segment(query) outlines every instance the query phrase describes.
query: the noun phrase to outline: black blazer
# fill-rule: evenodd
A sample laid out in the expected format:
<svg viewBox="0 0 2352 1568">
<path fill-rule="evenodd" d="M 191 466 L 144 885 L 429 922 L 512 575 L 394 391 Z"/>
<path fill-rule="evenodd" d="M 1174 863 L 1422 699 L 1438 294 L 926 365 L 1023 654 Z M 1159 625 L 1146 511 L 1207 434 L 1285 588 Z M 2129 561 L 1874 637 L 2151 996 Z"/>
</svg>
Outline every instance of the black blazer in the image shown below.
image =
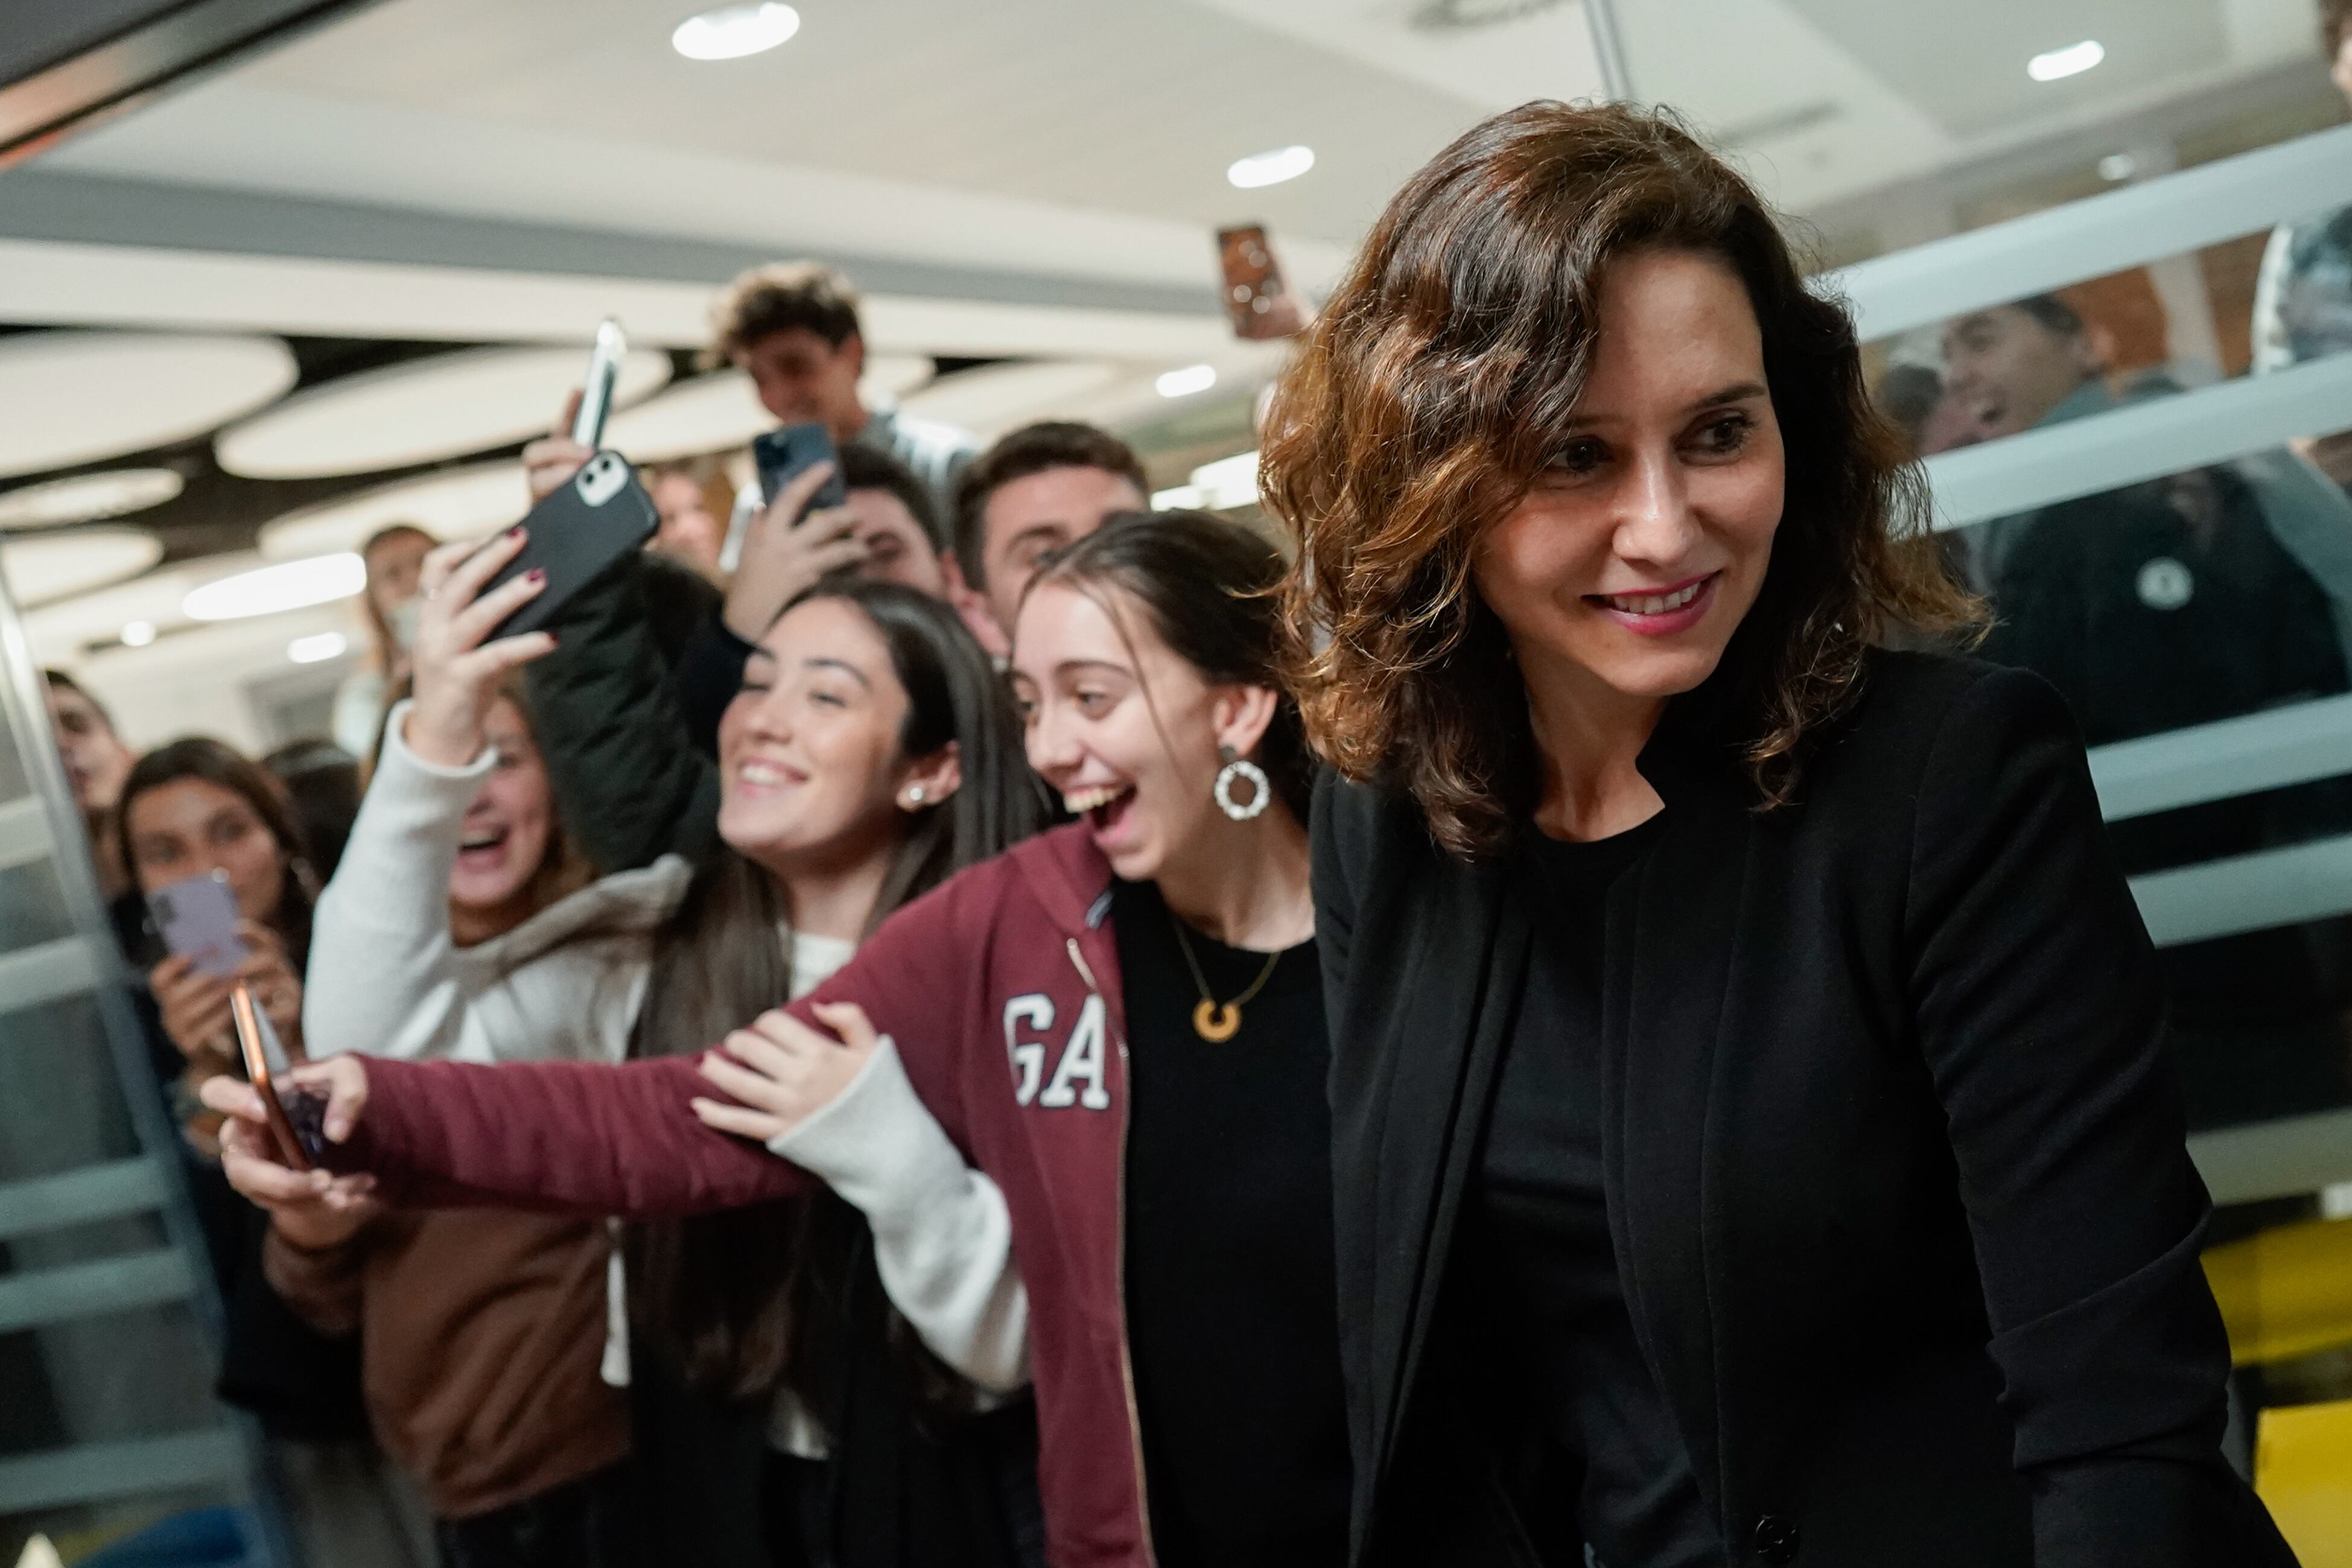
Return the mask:
<svg viewBox="0 0 2352 1568">
<path fill-rule="evenodd" d="M 2059 698 L 2035 676 L 1957 659 L 1874 654 L 1860 704 L 1813 752 L 1798 805 L 1762 815 L 1702 693 L 1675 701 L 1640 763 L 1666 807 L 1652 852 L 1611 894 L 1603 996 L 1605 1186 L 1618 1267 L 1635 1328 L 1729 1548 L 1728 1561 L 1859 1568 L 2176 1568 L 2294 1563 L 2263 1510 L 2219 1455 L 2230 1352 L 2198 1259 L 2209 1199 L 2188 1157 L 2153 953 L 2126 886 L 2110 862 L 2080 742 Z M 1356 1477 L 1353 1561 L 1367 1567 L 1533 1562 L 1496 1476 L 1501 1458 L 1459 1400 L 1446 1262 L 1534 933 L 1495 862 L 1459 862 L 1435 848 L 1409 797 L 1325 780 L 1313 815 L 1314 879 L 1333 1034 L 1334 1157 L 1342 1339 Z"/>
</svg>

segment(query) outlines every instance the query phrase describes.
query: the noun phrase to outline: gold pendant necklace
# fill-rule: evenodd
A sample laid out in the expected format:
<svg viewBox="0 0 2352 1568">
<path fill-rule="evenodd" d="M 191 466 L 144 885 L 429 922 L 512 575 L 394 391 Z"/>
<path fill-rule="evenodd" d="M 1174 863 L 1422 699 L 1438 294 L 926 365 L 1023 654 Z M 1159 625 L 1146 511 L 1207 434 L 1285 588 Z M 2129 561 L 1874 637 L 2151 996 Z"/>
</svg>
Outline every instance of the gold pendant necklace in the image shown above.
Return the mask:
<svg viewBox="0 0 2352 1568">
<path fill-rule="evenodd" d="M 1182 923 L 1171 909 L 1168 915 L 1188 967 L 1202 996 L 1192 1013 L 1192 1024 L 1199 1038 L 1214 1044 L 1232 1040 L 1241 1026 L 1243 1006 L 1255 998 L 1271 977 L 1280 958 L 1280 949 L 1270 955 L 1257 977 L 1244 991 L 1229 1002 L 1218 1003 L 1213 998 Z"/>
</svg>

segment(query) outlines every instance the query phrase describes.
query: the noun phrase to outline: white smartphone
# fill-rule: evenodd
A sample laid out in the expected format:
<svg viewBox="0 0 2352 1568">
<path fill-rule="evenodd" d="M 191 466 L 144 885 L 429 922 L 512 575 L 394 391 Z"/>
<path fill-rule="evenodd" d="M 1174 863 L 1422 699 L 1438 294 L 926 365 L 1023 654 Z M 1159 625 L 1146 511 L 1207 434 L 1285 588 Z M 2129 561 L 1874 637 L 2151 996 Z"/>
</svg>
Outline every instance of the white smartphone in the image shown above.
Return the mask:
<svg viewBox="0 0 2352 1568">
<path fill-rule="evenodd" d="M 158 888 L 147 900 L 158 931 L 171 952 L 189 957 L 198 971 L 223 977 L 233 976 L 247 956 L 247 946 L 237 932 L 238 912 L 234 893 L 224 874 L 214 871 Z"/>
<path fill-rule="evenodd" d="M 598 327 L 580 406 L 571 433 L 572 441 L 592 450 L 598 448 L 611 407 L 619 369 L 627 350 L 625 338 L 615 318 L 605 318 Z"/>
</svg>

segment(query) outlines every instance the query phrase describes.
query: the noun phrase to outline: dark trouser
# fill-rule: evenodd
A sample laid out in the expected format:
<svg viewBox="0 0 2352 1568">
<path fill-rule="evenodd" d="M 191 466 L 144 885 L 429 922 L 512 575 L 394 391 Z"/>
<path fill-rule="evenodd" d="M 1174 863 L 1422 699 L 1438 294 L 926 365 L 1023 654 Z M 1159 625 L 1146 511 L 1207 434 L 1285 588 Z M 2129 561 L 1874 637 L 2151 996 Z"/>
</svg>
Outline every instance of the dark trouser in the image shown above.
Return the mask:
<svg viewBox="0 0 2352 1568">
<path fill-rule="evenodd" d="M 634 1568 L 646 1560 L 635 1487 L 626 1460 L 574 1481 L 489 1512 L 463 1519 L 436 1521 L 436 1534 L 443 1568 Z"/>
</svg>

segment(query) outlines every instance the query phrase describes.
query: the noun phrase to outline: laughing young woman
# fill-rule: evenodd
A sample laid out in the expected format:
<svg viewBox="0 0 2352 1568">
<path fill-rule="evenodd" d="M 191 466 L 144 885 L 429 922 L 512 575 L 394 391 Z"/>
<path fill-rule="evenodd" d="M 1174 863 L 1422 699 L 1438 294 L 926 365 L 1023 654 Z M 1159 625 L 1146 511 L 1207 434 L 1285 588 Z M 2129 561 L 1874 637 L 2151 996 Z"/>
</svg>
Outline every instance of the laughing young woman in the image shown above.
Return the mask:
<svg viewBox="0 0 2352 1568">
<path fill-rule="evenodd" d="M 501 788 L 521 753 L 505 729 L 501 683 L 552 643 L 546 632 L 485 641 L 499 622 L 541 589 L 531 577 L 481 592 L 520 546 L 520 530 L 472 554 L 450 546 L 427 559 L 413 701 L 398 707 L 313 946 L 309 1039 L 314 1054 L 605 1063 L 717 1036 L 838 969 L 869 928 L 905 901 L 1027 831 L 1042 805 L 1017 748 L 1014 716 L 982 651 L 945 605 L 892 584 L 843 583 L 813 588 L 782 610 L 754 651 L 719 733 L 730 785 L 717 812 L 721 852 L 696 868 L 674 857 L 568 892 L 515 875 L 545 831 L 550 799 Z M 1030 1437 L 1024 1409 L 972 1418 L 977 1406 L 1025 1382 L 1024 1306 L 997 1188 L 971 1173 L 904 1082 L 876 1076 L 843 1108 L 859 1134 L 803 1151 L 857 1207 L 822 1190 L 689 1222 L 671 1211 L 630 1235 L 632 1323 L 690 1383 L 744 1412 L 704 1467 L 669 1465 L 672 1429 L 704 1436 L 709 1424 L 689 1416 L 641 1445 L 660 1478 L 651 1525 L 664 1547 L 702 1563 L 755 1561 L 858 1568 L 1003 1568 L 1019 1562 Z M 499 1134 L 512 1154 L 536 1166 L 595 1155 L 571 1123 L 516 1120 Z M 260 1108 L 247 1085 L 216 1082 L 210 1102 L 249 1121 Z M 313 1172 L 310 1206 L 346 1211 L 359 1195 Z M 619 1377 L 625 1346 L 615 1340 L 606 1364 Z"/>
<path fill-rule="evenodd" d="M 2108 854 L 2081 745 L 2056 695 L 2026 674 L 1872 646 L 1896 624 L 1953 625 L 1970 612 L 1923 548 L 1920 482 L 1865 397 L 1853 325 L 1808 289 L 1756 193 L 1671 121 L 1631 110 L 1529 104 L 1466 132 L 1397 195 L 1300 350 L 1265 446 L 1268 497 L 1303 541 L 1291 591 L 1302 697 L 1315 744 L 1344 777 L 1318 798 L 1313 868 L 1333 1028 L 1339 1249 L 1360 1563 L 1604 1563 L 1614 1568 L 1800 1563 L 1820 1568 L 2181 1568 L 2292 1562 L 2260 1505 L 2219 1453 L 2230 1353 L 2198 1260 L 2208 1199 L 2187 1156 L 2148 939 Z"/>
<path fill-rule="evenodd" d="M 640 1215 L 712 1211 L 800 1189 L 813 1145 L 856 1139 L 866 1084 L 909 1081 L 971 1162 L 1002 1186 L 1028 1303 L 1049 1559 L 1062 1568 L 1316 1568 L 1343 1562 L 1348 1476 L 1331 1262 L 1325 1029 L 1307 872 L 1307 767 L 1296 711 L 1276 681 L 1277 553 L 1246 529 L 1202 516 L 1117 518 L 1043 569 L 1022 605 L 1013 656 L 1032 764 L 1081 817 L 955 879 L 885 923 L 832 980 L 696 1063 L 671 1059 L 609 1070 L 336 1064 L 328 1126 L 351 1137 L 339 1157 L 418 1200 L 499 1200 Z"/>
</svg>

